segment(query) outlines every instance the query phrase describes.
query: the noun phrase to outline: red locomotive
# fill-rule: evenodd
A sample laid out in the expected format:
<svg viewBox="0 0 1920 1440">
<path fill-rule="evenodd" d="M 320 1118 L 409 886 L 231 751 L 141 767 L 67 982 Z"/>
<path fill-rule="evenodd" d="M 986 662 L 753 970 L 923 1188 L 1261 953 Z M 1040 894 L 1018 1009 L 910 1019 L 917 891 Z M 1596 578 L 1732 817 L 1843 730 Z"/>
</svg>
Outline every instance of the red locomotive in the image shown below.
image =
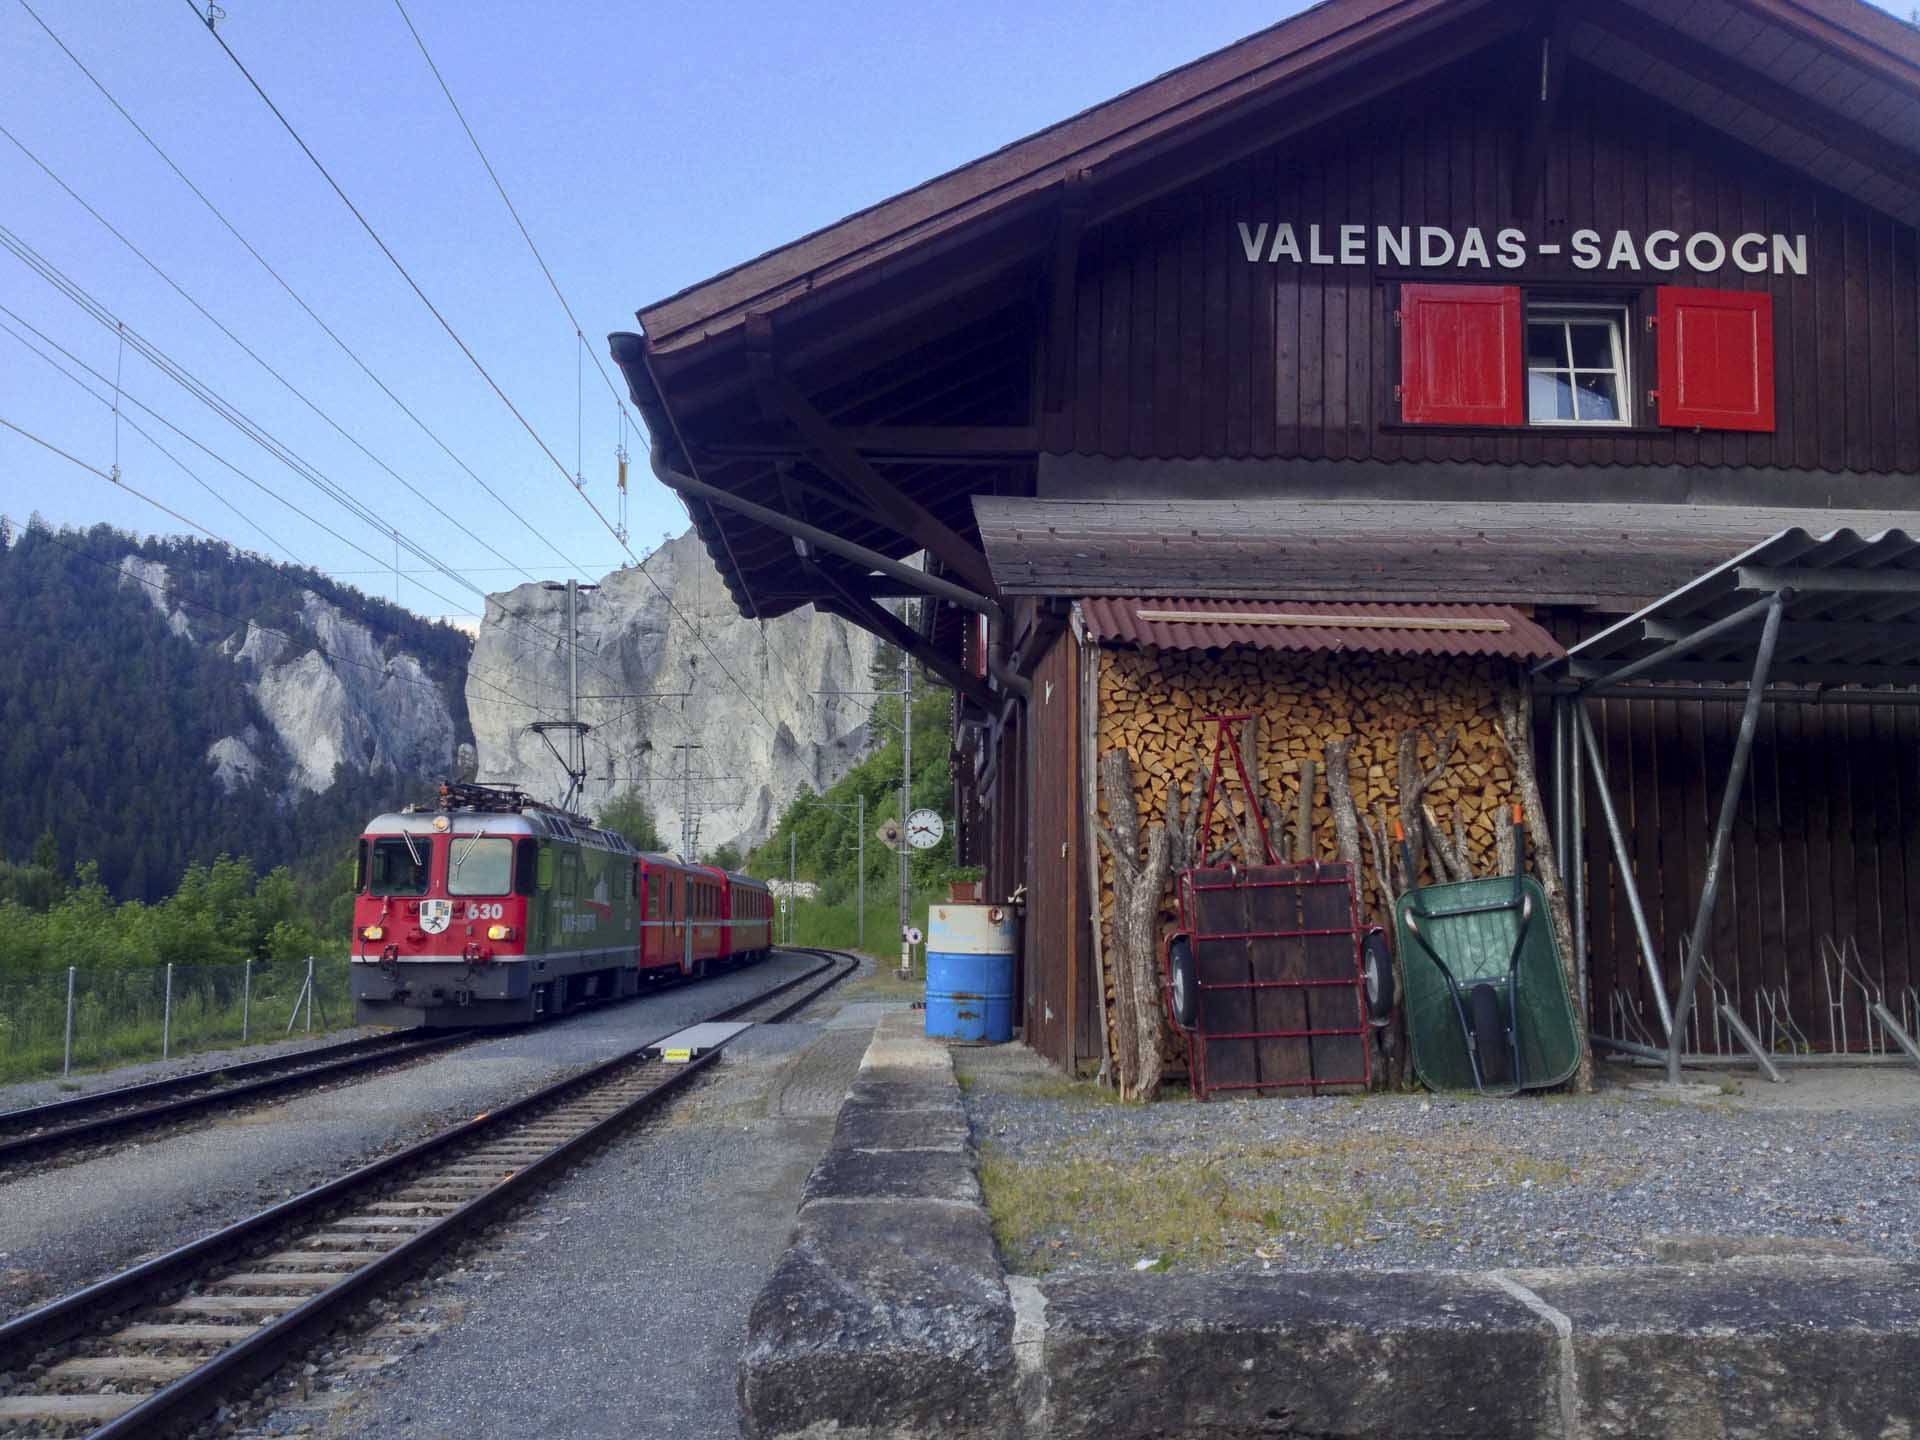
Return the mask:
<svg viewBox="0 0 1920 1440">
<path fill-rule="evenodd" d="M 644 983 L 665 977 L 703 975 L 712 965 L 760 960 L 772 950 L 773 901 L 765 883 L 741 874 L 638 851 L 624 837 L 510 789 L 467 784 L 442 784 L 436 802 L 380 816 L 369 824 L 358 845 L 351 986 L 359 1023 L 439 1026 L 524 1023 L 592 1001 L 636 994 Z"/>
</svg>

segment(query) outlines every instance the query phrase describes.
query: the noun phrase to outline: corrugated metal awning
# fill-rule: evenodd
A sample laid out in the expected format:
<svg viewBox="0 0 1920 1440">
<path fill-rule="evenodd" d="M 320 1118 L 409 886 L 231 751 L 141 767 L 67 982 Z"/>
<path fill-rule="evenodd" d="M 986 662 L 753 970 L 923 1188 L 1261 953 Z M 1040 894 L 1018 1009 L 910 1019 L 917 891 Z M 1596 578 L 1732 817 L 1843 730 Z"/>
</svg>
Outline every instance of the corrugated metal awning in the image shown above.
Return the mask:
<svg viewBox="0 0 1920 1440">
<path fill-rule="evenodd" d="M 1211 649 L 1235 647 L 1301 652 L 1504 657 L 1519 660 L 1550 660 L 1566 653 L 1547 632 L 1512 606 L 1492 605 L 1275 602 L 1217 599 L 1088 597 L 1079 602 L 1095 640 L 1112 644 L 1170 649 Z"/>
<path fill-rule="evenodd" d="M 1775 683 L 1851 687 L 1920 685 L 1920 539 L 1898 528 L 1866 536 L 1846 528 L 1817 536 L 1798 528 L 1782 531 L 1573 648 L 1564 663 L 1539 667 L 1551 677 L 1569 676 L 1584 687 L 1631 682 L 1741 683 L 1749 678 L 1772 596 L 1787 595 L 1769 675 Z"/>
</svg>

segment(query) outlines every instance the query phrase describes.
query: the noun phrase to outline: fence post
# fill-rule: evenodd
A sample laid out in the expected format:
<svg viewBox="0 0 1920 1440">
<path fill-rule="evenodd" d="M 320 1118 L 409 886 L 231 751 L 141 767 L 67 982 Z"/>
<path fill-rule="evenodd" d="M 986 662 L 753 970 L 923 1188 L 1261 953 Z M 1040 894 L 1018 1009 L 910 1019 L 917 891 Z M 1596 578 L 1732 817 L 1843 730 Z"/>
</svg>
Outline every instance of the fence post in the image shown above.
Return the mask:
<svg viewBox="0 0 1920 1440">
<path fill-rule="evenodd" d="M 311 954 L 307 959 L 306 990 L 307 1005 L 306 1010 L 306 1033 L 311 1034 L 313 1027 L 313 996 L 315 961 Z"/>
<path fill-rule="evenodd" d="M 66 1078 L 70 1073 L 74 1018 L 75 984 L 76 973 L 75 967 L 69 966 L 67 970 L 67 984 L 64 1051 L 62 1076 Z"/>
<path fill-rule="evenodd" d="M 163 1060 L 170 1057 L 170 1033 L 174 964 L 169 961 L 166 966 L 163 1017 Z"/>
<path fill-rule="evenodd" d="M 251 957 L 245 961 L 243 980 L 243 1026 L 242 1039 L 243 1045 L 249 1042 L 250 1028 Z"/>
</svg>

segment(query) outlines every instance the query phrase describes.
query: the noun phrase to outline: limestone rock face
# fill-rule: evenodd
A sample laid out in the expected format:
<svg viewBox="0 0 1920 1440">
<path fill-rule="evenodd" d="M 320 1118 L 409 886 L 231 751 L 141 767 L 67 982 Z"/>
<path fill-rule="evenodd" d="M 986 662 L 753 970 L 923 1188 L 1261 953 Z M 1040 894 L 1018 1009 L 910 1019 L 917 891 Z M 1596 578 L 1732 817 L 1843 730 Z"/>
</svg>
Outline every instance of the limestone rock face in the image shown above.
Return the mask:
<svg viewBox="0 0 1920 1440">
<path fill-rule="evenodd" d="M 806 609 L 763 624 L 740 616 L 700 541 L 689 531 L 648 558 L 644 569 L 618 570 L 578 596 L 580 718 L 593 727 L 586 741 L 587 777 L 579 808 L 592 815 L 630 787 L 647 799 L 666 843 L 678 849 L 683 810 L 697 817 L 696 853 L 730 843 L 745 849 L 764 840 L 780 810 L 801 789 L 823 790 L 846 772 L 864 750 L 870 697 L 842 698 L 820 692 L 868 690 L 877 641 L 839 619 Z M 518 785 L 541 799 L 559 802 L 567 789 L 563 767 L 529 722 L 566 717 L 569 681 L 565 593 L 530 584 L 490 598 L 467 678 L 467 699 L 483 783 Z M 690 758 L 692 806 L 683 804 Z M 553 742 L 565 754 L 566 736 L 555 732 Z"/>
<path fill-rule="evenodd" d="M 281 648 L 263 644 L 255 650 L 252 630 L 235 660 L 243 660 L 251 649 L 261 664 L 252 688 L 257 702 L 293 763 L 293 783 L 315 793 L 331 786 L 337 766 L 364 773 L 386 772 L 427 777 L 448 770 L 454 760 L 455 726 L 447 704 L 416 657 L 404 653 L 388 656 L 368 628 L 312 592 L 303 594 L 302 619 L 319 646 L 283 663 L 271 663 Z"/>
</svg>

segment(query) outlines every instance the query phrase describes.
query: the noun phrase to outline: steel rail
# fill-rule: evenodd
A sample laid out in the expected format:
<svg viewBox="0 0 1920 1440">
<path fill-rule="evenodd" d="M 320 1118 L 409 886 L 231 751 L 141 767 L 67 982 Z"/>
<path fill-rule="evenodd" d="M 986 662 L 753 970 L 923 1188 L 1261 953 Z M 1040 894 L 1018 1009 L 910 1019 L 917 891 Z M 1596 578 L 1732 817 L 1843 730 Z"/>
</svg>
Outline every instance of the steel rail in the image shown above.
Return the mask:
<svg viewBox="0 0 1920 1440">
<path fill-rule="evenodd" d="M 340 1314 L 361 1298 L 414 1271 L 551 1175 L 555 1168 L 682 1089 L 718 1057 L 718 1047 L 689 1062 L 659 1069 L 659 1078 L 628 1102 L 523 1163 L 454 1210 L 283 1314 L 248 1332 L 186 1375 L 166 1384 L 92 1433 L 98 1440 L 162 1434 L 211 1414 L 223 1395 L 273 1372 L 287 1355 L 337 1323 Z M 195 1278 L 245 1256 L 271 1237 L 302 1221 L 319 1221 L 345 1201 L 381 1191 L 388 1182 L 481 1138 L 508 1134 L 514 1124 L 558 1103 L 585 1095 L 648 1062 L 651 1041 L 303 1193 L 122 1273 L 0 1324 L 0 1353 L 28 1354 L 79 1336 L 187 1285 Z M 789 947 L 789 952 L 826 956 L 821 965 L 705 1018 L 733 1019 L 814 980 L 821 982 L 763 1019 L 767 1024 L 797 1012 L 855 970 L 857 962 L 836 952 Z"/>
<path fill-rule="evenodd" d="M 91 1112 L 108 1112 L 0 1141 L 0 1166 L 122 1131 L 180 1118 L 206 1109 L 231 1106 L 343 1076 L 379 1069 L 472 1037 L 475 1032 L 465 1029 L 425 1033 L 412 1030 L 395 1035 L 370 1037 L 99 1092 L 62 1101 L 0 1113 L 0 1129 L 12 1129 Z M 238 1084 L 217 1083 L 219 1077 L 243 1076 Z M 149 1100 L 129 1110 L 119 1106 Z"/>
</svg>

